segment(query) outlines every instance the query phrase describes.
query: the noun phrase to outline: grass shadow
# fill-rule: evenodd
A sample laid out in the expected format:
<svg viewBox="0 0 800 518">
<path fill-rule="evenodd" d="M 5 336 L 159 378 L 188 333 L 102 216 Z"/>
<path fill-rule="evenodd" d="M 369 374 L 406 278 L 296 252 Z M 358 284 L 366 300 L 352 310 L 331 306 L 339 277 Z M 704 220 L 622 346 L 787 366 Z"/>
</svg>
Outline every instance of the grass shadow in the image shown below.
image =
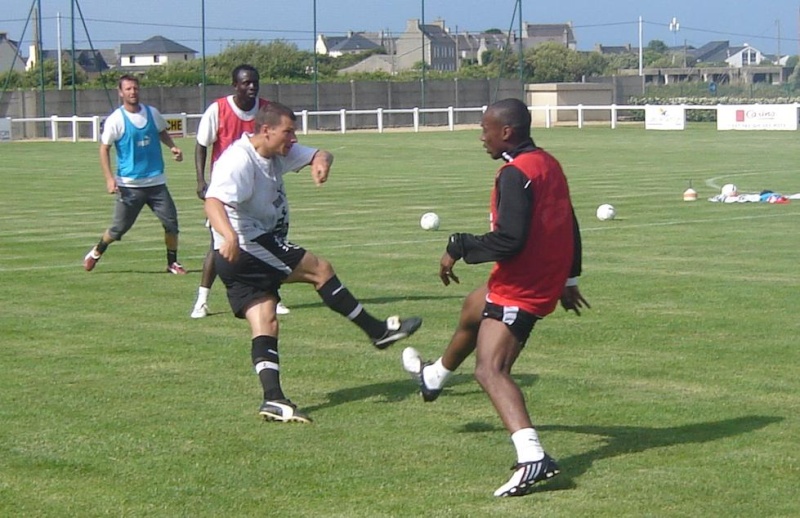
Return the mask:
<svg viewBox="0 0 800 518">
<path fill-rule="evenodd" d="M 359 302 L 368 307 L 370 304 L 382 304 L 409 301 L 438 301 L 448 299 L 463 299 L 463 295 L 448 295 L 444 296 L 431 294 L 433 295 L 409 295 L 393 296 L 371 297 L 359 298 Z M 312 302 L 298 303 L 293 303 L 290 296 L 289 298 L 284 297 L 283 301 L 290 309 L 297 308 L 324 308 L 326 307 L 321 300 Z"/>
<path fill-rule="evenodd" d="M 418 397 L 419 389 L 413 379 L 408 379 L 350 387 L 333 391 L 327 394 L 327 402 L 304 408 L 305 411 L 311 412 L 334 407 L 340 405 L 362 400 L 373 399 L 377 396 L 383 396 L 383 403 L 394 403 L 412 397 Z M 477 386 L 471 374 L 457 373 L 450 378 L 444 391 L 443 396 L 448 398 L 469 396 L 481 391 Z M 529 386 L 536 382 L 538 375 L 519 375 L 514 377 L 520 386 Z M 456 386 L 465 385 L 470 383 L 474 384 L 475 389 L 470 391 L 459 391 L 454 393 L 449 389 Z M 420 404 L 425 404 L 420 398 Z"/>
<path fill-rule="evenodd" d="M 87 272 L 93 275 L 118 275 L 122 274 L 145 275 L 152 275 L 154 274 L 175 277 L 177 278 L 185 276 L 181 275 L 176 275 L 168 273 L 166 269 L 152 270 L 121 269 L 109 270 L 98 270 L 96 269 L 91 272 Z M 192 275 L 197 273 L 201 273 L 201 270 L 190 269 L 186 268 L 186 275 Z"/>
<path fill-rule="evenodd" d="M 770 425 L 783 421 L 783 417 L 757 415 L 662 428 L 628 426 L 556 425 L 542 425 L 537 427 L 538 431 L 555 431 L 577 433 L 605 437 L 605 445 L 579 454 L 558 459 L 562 471 L 560 476 L 542 487 L 538 491 L 548 491 L 570 489 L 577 487 L 575 479 L 589 471 L 594 462 L 623 455 L 642 452 L 652 449 L 676 445 L 705 443 L 752 432 Z"/>
</svg>

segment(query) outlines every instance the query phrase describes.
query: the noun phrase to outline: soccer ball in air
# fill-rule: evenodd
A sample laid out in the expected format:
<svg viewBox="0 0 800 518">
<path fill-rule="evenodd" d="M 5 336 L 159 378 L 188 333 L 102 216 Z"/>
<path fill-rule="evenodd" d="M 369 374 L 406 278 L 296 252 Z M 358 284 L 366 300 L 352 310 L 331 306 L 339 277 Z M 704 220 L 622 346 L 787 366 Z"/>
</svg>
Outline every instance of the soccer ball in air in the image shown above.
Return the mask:
<svg viewBox="0 0 800 518">
<path fill-rule="evenodd" d="M 616 215 L 616 211 L 614 207 L 610 204 L 603 204 L 598 207 L 596 212 L 596 216 L 599 220 L 604 221 L 613 220 Z"/>
<path fill-rule="evenodd" d="M 427 230 L 438 230 L 440 223 L 440 218 L 436 213 L 432 212 L 428 212 L 423 214 L 420 220 L 420 225 L 422 229 Z"/>
</svg>

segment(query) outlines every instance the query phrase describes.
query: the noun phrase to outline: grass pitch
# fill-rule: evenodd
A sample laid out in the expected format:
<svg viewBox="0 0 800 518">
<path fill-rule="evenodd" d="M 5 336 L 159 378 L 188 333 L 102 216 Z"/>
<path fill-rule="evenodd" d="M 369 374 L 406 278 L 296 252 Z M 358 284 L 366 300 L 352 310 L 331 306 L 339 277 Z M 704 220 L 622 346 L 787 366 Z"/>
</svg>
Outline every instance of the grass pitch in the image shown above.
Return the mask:
<svg viewBox="0 0 800 518">
<path fill-rule="evenodd" d="M 400 352 L 408 343 L 432 358 L 442 350 L 456 321 L 462 297 L 485 278 L 489 266 L 456 265 L 462 284 L 444 288 L 435 274 L 448 234 L 455 231 L 483 232 L 487 228 L 488 198 L 496 166 L 482 150 L 477 132 L 311 135 L 301 141 L 331 150 L 337 156 L 329 183 L 315 189 L 306 171 L 288 178 L 293 240 L 333 262 L 339 276 L 374 315 L 422 315 L 426 321 L 416 336 L 386 351 L 375 351 L 356 328 L 326 309 L 309 286 L 290 285 L 282 292 L 293 313 L 281 319 L 282 372 L 286 393 L 315 418 L 313 426 L 262 423 L 256 414 L 261 392 L 250 365 L 248 326 L 230 315 L 221 283 L 211 292 L 211 317 L 196 321 L 189 318 L 208 241 L 201 204 L 195 195 L 193 161 L 168 164 L 169 185 L 178 205 L 182 230 L 180 257 L 190 276 L 166 275 L 162 232 L 155 217 L 146 210 L 123 241 L 112 245 L 93 273 L 82 271 L 81 260 L 110 222 L 113 198 L 105 193 L 96 143 L 13 143 L 0 145 L 0 342 L 0 516 L 400 516 L 798 516 L 800 401 L 798 229 L 800 205 L 717 204 L 704 201 L 729 182 L 746 191 L 800 192 L 794 132 L 719 132 L 701 125 L 682 132 L 646 132 L 639 128 L 537 129 L 536 141 L 560 159 L 568 175 L 585 245 L 582 290 L 594 307 L 579 318 L 560 309 L 537 326 L 515 370 L 545 447 L 562 465 L 562 474 L 529 497 L 496 500 L 491 493 L 508 478 L 515 452 L 490 403 L 471 378 L 470 359 L 437 402 L 424 405 L 399 364 Z M 435 210 L 443 222 L 438 233 L 420 230 L 419 215 Z M 613 203 L 619 216 L 612 222 L 597 222 L 593 212 L 600 203 Z M 701 201 L 680 201 L 691 180 Z M 193 140 L 179 142 L 190 158 Z"/>
</svg>

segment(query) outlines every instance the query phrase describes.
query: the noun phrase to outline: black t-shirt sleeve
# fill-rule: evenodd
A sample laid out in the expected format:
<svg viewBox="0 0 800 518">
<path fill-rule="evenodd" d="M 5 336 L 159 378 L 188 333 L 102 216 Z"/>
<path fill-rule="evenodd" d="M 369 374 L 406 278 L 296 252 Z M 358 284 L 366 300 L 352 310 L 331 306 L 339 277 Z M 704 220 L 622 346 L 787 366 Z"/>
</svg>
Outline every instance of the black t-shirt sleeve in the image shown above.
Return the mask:
<svg viewBox="0 0 800 518">
<path fill-rule="evenodd" d="M 482 235 L 459 233 L 451 235 L 447 247 L 448 254 L 456 260 L 462 259 L 469 264 L 500 261 L 512 257 L 525 247 L 534 200 L 531 182 L 519 169 L 513 166 L 508 166 L 501 171 L 496 181 L 497 219 L 494 223 L 492 231 Z"/>
</svg>

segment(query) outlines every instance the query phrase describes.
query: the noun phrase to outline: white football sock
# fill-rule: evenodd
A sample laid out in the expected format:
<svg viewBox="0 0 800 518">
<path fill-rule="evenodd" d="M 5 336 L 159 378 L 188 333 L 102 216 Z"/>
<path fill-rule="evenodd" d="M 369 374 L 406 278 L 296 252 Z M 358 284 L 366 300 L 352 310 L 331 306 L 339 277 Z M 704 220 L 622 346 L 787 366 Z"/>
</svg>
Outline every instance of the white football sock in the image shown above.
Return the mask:
<svg viewBox="0 0 800 518">
<path fill-rule="evenodd" d="M 540 461 L 543 458 L 545 453 L 539 441 L 537 432 L 532 428 L 525 428 L 519 430 L 511 435 L 511 439 L 516 449 L 518 461 L 519 463 Z"/>
<path fill-rule="evenodd" d="M 422 372 L 425 384 L 428 388 L 437 390 L 442 388 L 452 372 L 443 366 L 441 356 L 436 362 L 431 365 L 424 368 Z"/>
<path fill-rule="evenodd" d="M 195 306 L 199 306 L 207 303 L 209 294 L 210 292 L 210 288 L 202 287 L 202 286 L 198 288 L 198 293 L 197 300 Z"/>
</svg>

